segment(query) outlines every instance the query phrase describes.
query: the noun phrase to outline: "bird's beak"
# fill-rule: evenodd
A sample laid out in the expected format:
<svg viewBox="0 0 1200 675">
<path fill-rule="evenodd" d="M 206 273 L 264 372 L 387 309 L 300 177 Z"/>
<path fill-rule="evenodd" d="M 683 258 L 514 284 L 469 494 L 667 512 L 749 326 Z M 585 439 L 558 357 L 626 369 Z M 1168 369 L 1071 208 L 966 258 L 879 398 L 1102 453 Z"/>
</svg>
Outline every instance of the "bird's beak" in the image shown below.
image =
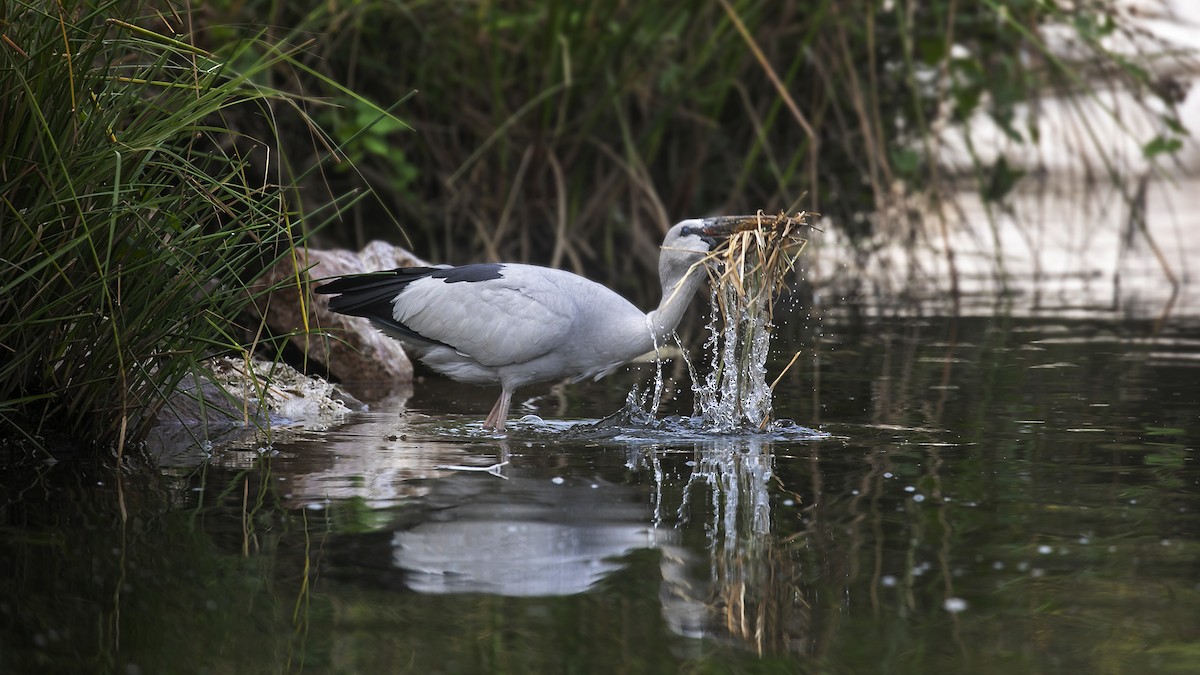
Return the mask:
<svg viewBox="0 0 1200 675">
<path fill-rule="evenodd" d="M 758 228 L 763 219 L 760 215 L 743 215 L 741 216 L 721 216 L 706 218 L 702 220 L 703 225 L 696 229 L 701 236 L 720 238 L 726 238 L 737 232 Z"/>
</svg>

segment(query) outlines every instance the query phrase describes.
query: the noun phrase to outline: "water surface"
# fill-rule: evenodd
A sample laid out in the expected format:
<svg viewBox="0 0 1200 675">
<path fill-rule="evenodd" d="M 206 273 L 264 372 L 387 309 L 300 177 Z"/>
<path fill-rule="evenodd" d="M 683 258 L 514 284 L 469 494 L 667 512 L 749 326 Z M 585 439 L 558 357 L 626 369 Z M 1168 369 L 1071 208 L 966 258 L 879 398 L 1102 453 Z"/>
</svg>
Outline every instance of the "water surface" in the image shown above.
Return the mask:
<svg viewBox="0 0 1200 675">
<path fill-rule="evenodd" d="M 1189 672 L 1200 656 L 1200 322 L 1127 321 L 1104 316 L 953 319 L 848 308 L 816 324 L 796 319 L 778 331 L 774 371 L 802 351 L 775 391 L 776 415 L 822 432 L 726 435 L 586 428 L 586 424 L 617 410 L 634 384 L 645 390 L 652 371 L 636 370 L 597 384 L 520 391 L 513 413 L 541 416 L 513 422 L 506 438 L 482 431 L 479 423 L 494 393 L 432 378 L 329 429 L 289 430 L 243 447 L 172 454 L 154 479 L 85 471 L 69 459 L 9 473 L 5 481 L 0 584 L 0 671 L 12 672 L 226 673 L 833 672 Z M 691 412 L 679 395 L 660 415 Z"/>
</svg>

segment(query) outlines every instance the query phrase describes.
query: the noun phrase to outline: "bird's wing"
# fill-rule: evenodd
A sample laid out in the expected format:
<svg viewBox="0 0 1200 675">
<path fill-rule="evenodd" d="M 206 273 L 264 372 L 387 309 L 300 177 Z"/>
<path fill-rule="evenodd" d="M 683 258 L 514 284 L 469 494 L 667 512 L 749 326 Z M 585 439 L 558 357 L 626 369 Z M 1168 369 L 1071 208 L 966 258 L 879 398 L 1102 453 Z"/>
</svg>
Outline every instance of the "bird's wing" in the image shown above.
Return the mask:
<svg viewBox="0 0 1200 675">
<path fill-rule="evenodd" d="M 414 281 L 395 298 L 393 315 L 396 320 L 424 338 L 446 344 L 486 366 L 495 367 L 527 362 L 552 350 L 569 338 L 577 315 L 577 304 L 568 290 L 562 287 L 561 273 L 534 266 L 503 264 L 501 276 L 486 279 L 449 281 L 437 278 L 424 278 Z"/>
</svg>

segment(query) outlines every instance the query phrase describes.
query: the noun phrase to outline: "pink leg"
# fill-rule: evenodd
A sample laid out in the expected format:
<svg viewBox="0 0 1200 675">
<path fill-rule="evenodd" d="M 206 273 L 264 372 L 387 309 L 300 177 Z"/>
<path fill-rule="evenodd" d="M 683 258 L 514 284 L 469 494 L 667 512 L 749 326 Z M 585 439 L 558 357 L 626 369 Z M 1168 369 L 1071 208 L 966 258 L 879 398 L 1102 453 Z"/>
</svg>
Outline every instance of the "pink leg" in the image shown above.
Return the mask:
<svg viewBox="0 0 1200 675">
<path fill-rule="evenodd" d="M 489 430 L 494 430 L 498 432 L 504 432 L 506 428 L 505 424 L 511 402 L 512 391 L 508 389 L 502 389 L 500 396 L 487 417 L 483 424 L 483 428 Z"/>
</svg>

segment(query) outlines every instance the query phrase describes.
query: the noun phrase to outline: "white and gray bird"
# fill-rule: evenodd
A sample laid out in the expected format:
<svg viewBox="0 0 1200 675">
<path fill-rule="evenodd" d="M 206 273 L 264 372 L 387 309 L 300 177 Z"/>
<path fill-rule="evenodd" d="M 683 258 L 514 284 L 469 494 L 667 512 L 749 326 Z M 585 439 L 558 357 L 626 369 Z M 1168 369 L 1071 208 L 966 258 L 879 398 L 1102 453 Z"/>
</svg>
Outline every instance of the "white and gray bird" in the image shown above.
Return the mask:
<svg viewBox="0 0 1200 675">
<path fill-rule="evenodd" d="M 317 293 L 336 294 L 328 306 L 337 313 L 368 318 L 377 328 L 401 341 L 409 352 L 436 371 L 460 382 L 481 385 L 500 384 L 501 394 L 484 422 L 484 428 L 503 432 L 513 392 L 523 385 L 550 380 L 600 378 L 663 344 L 676 327 L 696 291 L 707 278 L 702 262 L 719 238 L 727 237 L 744 216 L 685 220 L 673 226 L 665 236 L 658 264 L 663 296 L 657 308 L 645 314 L 609 288 L 564 270 L 525 264 L 489 263 L 434 267 L 413 267 L 342 277 L 316 289 Z"/>
</svg>

